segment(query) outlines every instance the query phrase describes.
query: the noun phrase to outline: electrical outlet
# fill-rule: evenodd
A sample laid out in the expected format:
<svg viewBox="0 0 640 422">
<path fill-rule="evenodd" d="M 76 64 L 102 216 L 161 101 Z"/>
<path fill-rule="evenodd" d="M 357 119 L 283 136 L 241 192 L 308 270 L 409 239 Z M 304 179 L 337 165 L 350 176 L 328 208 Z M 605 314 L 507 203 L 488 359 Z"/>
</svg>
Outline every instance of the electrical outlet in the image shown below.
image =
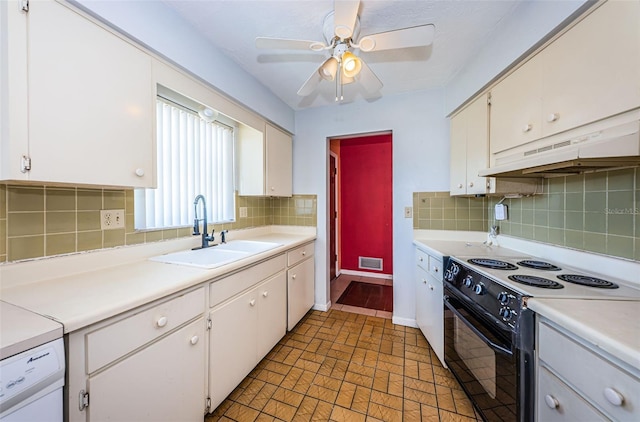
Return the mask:
<svg viewBox="0 0 640 422">
<path fill-rule="evenodd" d="M 119 210 L 114 209 L 110 210 L 100 210 L 101 224 L 101 230 L 107 230 L 124 228 L 125 224 L 124 217 L 124 210 Z"/>
<path fill-rule="evenodd" d="M 239 207 L 239 211 L 241 219 L 242 218 L 246 218 L 247 216 L 247 207 Z"/>
<path fill-rule="evenodd" d="M 404 210 L 404 217 L 407 218 L 412 218 L 413 214 L 412 209 L 412 207 L 405 207 Z"/>
</svg>

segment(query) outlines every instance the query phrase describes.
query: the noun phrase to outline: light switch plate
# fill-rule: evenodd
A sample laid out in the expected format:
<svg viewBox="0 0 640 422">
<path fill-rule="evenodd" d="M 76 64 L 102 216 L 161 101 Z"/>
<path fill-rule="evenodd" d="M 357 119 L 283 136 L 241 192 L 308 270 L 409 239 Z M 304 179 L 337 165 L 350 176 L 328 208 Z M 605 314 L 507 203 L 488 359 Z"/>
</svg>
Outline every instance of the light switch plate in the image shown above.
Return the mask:
<svg viewBox="0 0 640 422">
<path fill-rule="evenodd" d="M 407 218 L 412 218 L 413 214 L 412 207 L 405 207 L 404 210 L 404 217 Z"/>
<path fill-rule="evenodd" d="M 247 207 L 239 207 L 239 210 L 240 218 L 246 218 L 247 216 Z"/>
</svg>

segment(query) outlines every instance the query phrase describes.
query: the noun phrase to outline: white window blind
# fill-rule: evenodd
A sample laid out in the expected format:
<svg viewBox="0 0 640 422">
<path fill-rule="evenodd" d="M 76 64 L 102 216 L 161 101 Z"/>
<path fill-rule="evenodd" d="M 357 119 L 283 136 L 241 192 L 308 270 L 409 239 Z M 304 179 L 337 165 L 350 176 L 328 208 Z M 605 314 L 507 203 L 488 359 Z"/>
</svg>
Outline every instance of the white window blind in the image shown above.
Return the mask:
<svg viewBox="0 0 640 422">
<path fill-rule="evenodd" d="M 233 129 L 224 125 L 203 120 L 196 113 L 159 98 L 157 102 L 157 167 L 158 187 L 154 189 L 142 189 L 135 192 L 135 214 L 136 228 L 143 229 L 161 228 L 193 225 L 194 215 L 194 198 L 200 194 L 205 196 L 209 223 L 233 221 L 235 217 L 234 176 L 234 138 Z M 199 205 L 198 216 L 202 215 Z"/>
</svg>

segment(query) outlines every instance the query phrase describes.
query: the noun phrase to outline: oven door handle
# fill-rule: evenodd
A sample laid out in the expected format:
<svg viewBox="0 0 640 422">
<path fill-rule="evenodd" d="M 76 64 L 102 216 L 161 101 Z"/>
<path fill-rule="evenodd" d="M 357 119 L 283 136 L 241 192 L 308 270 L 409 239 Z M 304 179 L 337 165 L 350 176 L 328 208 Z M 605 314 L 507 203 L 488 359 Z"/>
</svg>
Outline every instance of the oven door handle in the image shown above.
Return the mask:
<svg viewBox="0 0 640 422">
<path fill-rule="evenodd" d="M 506 348 L 489 340 L 485 335 L 474 326 L 456 309 L 452 306 L 447 297 L 444 298 L 444 303 L 447 308 L 454 313 L 457 317 L 463 321 L 466 326 L 470 329 L 489 347 L 493 350 L 507 355 L 512 356 L 513 352 Z"/>
</svg>

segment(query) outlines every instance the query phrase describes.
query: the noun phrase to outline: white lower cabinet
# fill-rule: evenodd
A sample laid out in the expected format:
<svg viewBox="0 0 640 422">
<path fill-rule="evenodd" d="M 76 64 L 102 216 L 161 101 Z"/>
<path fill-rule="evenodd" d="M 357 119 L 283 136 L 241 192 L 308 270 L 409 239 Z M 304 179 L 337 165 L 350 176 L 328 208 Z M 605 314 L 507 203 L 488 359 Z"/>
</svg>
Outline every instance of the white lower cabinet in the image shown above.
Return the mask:
<svg viewBox="0 0 640 422">
<path fill-rule="evenodd" d="M 205 320 L 201 318 L 169 335 L 105 370 L 89 377 L 88 386 L 91 396 L 88 421 L 201 421 L 205 406 L 203 391 L 205 386 Z"/>
<path fill-rule="evenodd" d="M 201 421 L 206 407 L 206 384 L 205 287 L 196 289 L 97 323 L 69 334 L 67 346 L 67 394 L 66 411 L 70 422 L 125 421 Z"/>
<path fill-rule="evenodd" d="M 416 267 L 416 321 L 418 326 L 443 365 L 446 367 L 444 360 L 444 328 L 443 305 L 442 257 L 440 256 L 427 254 L 426 252 L 416 248 L 415 253 L 417 266 Z"/>
<path fill-rule="evenodd" d="M 215 409 L 251 371 L 259 362 L 277 343 L 286 333 L 286 275 L 282 271 L 252 289 L 212 309 L 210 313 L 211 324 L 210 343 L 209 387 L 211 403 L 211 411 Z"/>
<path fill-rule="evenodd" d="M 640 371 L 635 368 L 608 355 L 590 343 L 541 317 L 537 322 L 538 348 L 537 373 L 538 374 L 537 391 L 536 419 L 541 422 L 554 421 L 595 421 L 600 420 L 635 421 L 640 420 Z"/>
<path fill-rule="evenodd" d="M 287 330 L 292 330 L 296 325 L 313 306 L 315 299 L 315 270 L 314 247 L 312 243 L 302 246 L 293 250 L 288 253 L 287 290 L 288 306 L 287 321 Z"/>
</svg>

